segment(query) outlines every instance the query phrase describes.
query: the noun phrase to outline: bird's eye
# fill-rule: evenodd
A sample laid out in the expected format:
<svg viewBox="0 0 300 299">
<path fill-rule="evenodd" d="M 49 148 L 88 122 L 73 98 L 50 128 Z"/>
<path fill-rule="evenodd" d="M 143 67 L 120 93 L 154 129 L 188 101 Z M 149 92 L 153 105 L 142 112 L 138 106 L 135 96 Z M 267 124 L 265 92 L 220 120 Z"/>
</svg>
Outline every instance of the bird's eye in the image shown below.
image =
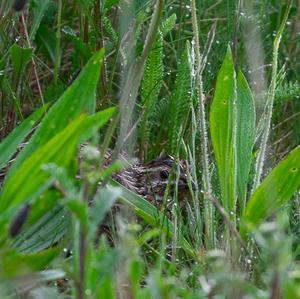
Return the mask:
<svg viewBox="0 0 300 299">
<path fill-rule="evenodd" d="M 160 177 L 163 179 L 167 179 L 169 175 L 168 171 L 164 170 L 163 169 L 160 173 Z"/>
</svg>

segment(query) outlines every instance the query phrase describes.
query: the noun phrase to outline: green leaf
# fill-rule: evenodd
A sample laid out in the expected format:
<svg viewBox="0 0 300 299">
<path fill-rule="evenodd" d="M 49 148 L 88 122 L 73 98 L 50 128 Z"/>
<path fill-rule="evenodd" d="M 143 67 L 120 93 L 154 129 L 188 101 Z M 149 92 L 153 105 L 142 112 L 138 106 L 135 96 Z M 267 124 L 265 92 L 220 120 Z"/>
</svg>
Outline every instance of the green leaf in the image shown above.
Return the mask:
<svg viewBox="0 0 300 299">
<path fill-rule="evenodd" d="M 277 211 L 292 198 L 293 194 L 299 189 L 300 185 L 300 147 L 298 147 L 289 153 L 287 157 L 278 164 L 259 186 L 251 197 L 246 207 L 245 213 L 243 215 L 241 221 L 241 234 L 245 239 L 247 231 L 252 231 L 258 228 L 259 224 L 266 220 L 270 216 Z"/>
<path fill-rule="evenodd" d="M 116 111 L 116 107 L 111 107 L 96 113 L 92 115 L 88 116 L 85 122 L 85 128 L 82 133 L 81 135 L 80 142 L 82 143 L 92 137 L 95 132 L 110 120 Z"/>
<path fill-rule="evenodd" d="M 36 33 L 45 14 L 50 3 L 50 0 L 35 0 L 33 6 L 33 11 L 34 15 L 32 24 L 30 34 L 29 33 L 30 40 L 34 40 L 35 36 Z"/>
<path fill-rule="evenodd" d="M 234 220 L 236 205 L 236 153 L 236 109 L 236 76 L 230 46 L 228 50 L 218 75 L 214 98 L 211 108 L 210 117 L 210 127 L 212 143 L 218 168 L 219 179 L 221 190 L 222 203 L 225 209 L 231 216 Z"/>
<path fill-rule="evenodd" d="M 3 188 L 2 196 L 0 198 L 0 211 L 3 211 L 10 207 L 17 205 L 28 199 L 38 188 L 46 182 L 48 178 L 48 174 L 40 168 L 41 166 L 48 163 L 54 163 L 58 165 L 67 167 L 75 156 L 74 154 L 77 149 L 77 145 L 79 140 L 80 134 L 85 123 L 86 116 L 80 116 L 61 132 L 56 135 L 45 144 L 36 150 L 16 171 L 13 176 L 9 177 Z"/>
<path fill-rule="evenodd" d="M 104 56 L 104 51 L 103 49 L 94 54 L 80 74 L 70 87 L 65 92 L 51 108 L 44 118 L 39 127 L 34 134 L 27 145 L 18 156 L 7 175 L 7 177 L 12 176 L 24 161 L 29 156 L 40 147 L 50 140 L 53 136 L 62 130 L 73 120 L 86 110 L 91 113 L 94 111 L 95 103 L 95 97 L 97 84 Z"/>
<path fill-rule="evenodd" d="M 174 13 L 164 21 L 161 26 L 160 29 L 163 35 L 164 36 L 170 32 L 173 28 L 175 25 L 177 17 L 175 13 Z"/>
<path fill-rule="evenodd" d="M 169 109 L 168 116 L 168 127 L 169 135 L 168 139 L 169 145 L 169 152 L 172 154 L 176 154 L 178 150 L 179 141 L 185 128 L 183 127 L 186 123 L 189 112 L 191 101 L 191 87 L 190 66 L 188 62 L 188 46 L 187 46 L 183 53 L 179 64 L 175 82 L 175 86 L 170 99 L 168 109 Z"/>
<path fill-rule="evenodd" d="M 15 276 L 19 276 L 23 275 L 28 274 L 34 271 L 44 270 L 49 264 L 60 252 L 56 249 L 48 249 L 42 252 L 27 254 L 19 254 L 13 250 L 5 251 L 0 252 L 0 277 L 5 278 L 10 278 Z"/>
<path fill-rule="evenodd" d="M 56 53 L 56 43 L 57 45 L 56 33 L 54 30 L 54 28 L 41 24 L 38 31 L 37 31 L 35 40 L 37 44 L 41 46 L 41 50 L 45 56 L 49 56 L 49 57 L 54 65 L 55 61 Z M 61 53 L 57 54 L 60 55 L 60 54 Z"/>
<path fill-rule="evenodd" d="M 15 152 L 17 148 L 19 145 L 30 132 L 34 126 L 41 117 L 46 110 L 48 106 L 49 105 L 45 105 L 45 106 L 39 109 L 33 113 L 17 127 L 0 143 L 0 170 L 6 164 Z"/>
<path fill-rule="evenodd" d="M 59 178 L 58 174 L 53 177 L 53 170 L 51 173 L 50 168 L 59 169 L 55 166 L 48 166 L 48 171 L 45 171 L 45 167 L 40 167 L 46 164 L 55 163 L 59 166 L 63 166 L 67 167 L 72 160 L 77 157 L 70 152 L 70 146 L 76 151 L 79 138 L 83 131 L 86 138 L 93 130 L 94 127 L 98 128 L 104 125 L 111 117 L 116 108 L 108 108 L 84 119 L 84 121 L 81 126 L 73 129 L 76 133 L 74 142 L 69 140 L 66 134 L 62 134 L 64 131 L 59 134 L 60 138 L 56 136 L 34 154 L 27 160 L 22 165 L 13 177 L 9 180 L 5 186 L 8 190 L 4 191 L 2 195 L 8 197 L 13 196 L 14 201 L 9 202 L 10 206 L 15 205 L 15 200 L 22 202 L 31 198 L 39 198 L 38 201 L 32 202 L 30 214 L 30 223 L 38 222 L 25 230 L 17 240 L 15 244 L 23 250 L 30 249 L 40 250 L 50 245 L 60 239 L 65 232 L 66 227 L 62 221 L 69 223 L 69 219 L 61 219 L 67 217 L 65 211 L 63 216 L 56 212 L 59 216 L 55 216 L 51 211 L 50 221 L 52 219 L 52 223 L 48 223 L 49 219 L 46 215 L 38 220 L 42 212 L 52 207 L 60 197 L 52 190 L 45 193 L 45 188 L 48 188 L 50 183 Z M 0 226 L 2 230 L 8 222 L 11 214 L 3 213 L 0 218 Z M 17 191 L 13 189 L 15 185 L 25 185 L 20 188 L 20 192 L 15 196 Z M 76 207 L 78 212 L 83 210 L 75 206 L 73 201 L 73 211 Z M 84 221 L 85 217 L 79 213 Z M 3 197 L 0 202 L 0 208 L 2 203 Z M 24 239 L 28 240 L 23 244 Z M 37 239 L 36 243 L 33 242 Z"/>
<path fill-rule="evenodd" d="M 9 49 L 9 50 L 11 57 L 12 65 L 14 72 L 15 77 L 15 81 L 18 82 L 22 72 L 24 69 L 26 65 L 30 60 L 32 56 L 33 50 L 30 48 L 22 48 L 15 44 Z"/>
<path fill-rule="evenodd" d="M 141 87 L 141 99 L 143 106 L 144 112 L 143 117 L 141 121 L 140 127 L 139 134 L 141 138 L 141 144 L 148 146 L 153 124 L 153 119 L 155 119 L 154 115 L 156 106 L 158 102 L 158 96 L 162 85 L 163 79 L 163 73 L 164 69 L 163 64 L 163 40 L 162 35 L 159 31 L 156 36 L 155 42 L 150 52 L 146 62 L 143 79 Z"/>
<path fill-rule="evenodd" d="M 33 225 L 24 229 L 14 240 L 11 246 L 19 252 L 25 253 L 34 252 L 38 252 L 47 248 L 51 246 L 57 242 L 63 237 L 70 227 L 71 223 L 71 218 L 69 213 L 60 205 L 59 205 L 49 211 L 44 215 Z"/>
<path fill-rule="evenodd" d="M 237 151 L 236 149 L 237 157 L 237 188 L 239 197 L 240 209 L 243 213 L 246 204 L 246 200 L 247 186 L 251 164 L 252 158 L 252 151 L 254 143 L 255 135 L 255 109 L 253 96 L 247 81 L 242 72 L 239 71 L 237 81 L 237 137 L 236 141 Z"/>
<path fill-rule="evenodd" d="M 74 47 L 76 55 L 80 57 L 83 61 L 84 62 L 88 61 L 92 54 L 89 44 L 83 42 L 70 27 L 65 26 L 63 29 L 63 31 L 67 38 L 71 41 Z"/>
</svg>

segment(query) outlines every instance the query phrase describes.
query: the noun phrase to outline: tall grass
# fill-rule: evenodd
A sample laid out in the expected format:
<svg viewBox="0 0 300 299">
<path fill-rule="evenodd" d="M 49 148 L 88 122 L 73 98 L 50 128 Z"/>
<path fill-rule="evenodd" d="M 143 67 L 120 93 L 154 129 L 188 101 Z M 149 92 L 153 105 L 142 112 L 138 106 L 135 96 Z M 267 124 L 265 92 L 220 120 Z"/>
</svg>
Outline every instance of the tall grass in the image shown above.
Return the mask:
<svg viewBox="0 0 300 299">
<path fill-rule="evenodd" d="M 154 298 L 300 298 L 299 285 L 298 247 L 300 166 L 299 131 L 293 128 L 298 125 L 299 71 L 297 40 L 299 6 L 292 2 L 258 1 L 247 3 L 230 1 L 174 2 L 156 1 L 27 1 L 1 1 L 0 17 L 0 137 L 0 296 L 4 298 Z M 171 154 L 175 160 L 163 200 L 163 204 L 157 207 L 112 179 L 113 174 L 123 169 L 127 163 L 116 159 L 120 152 L 129 159 L 137 157 L 145 164 L 163 154 Z M 189 187 L 184 196 L 179 191 L 180 164 L 186 163 L 186 179 Z M 112 161 L 106 162 L 107 148 L 113 149 Z M 171 212 L 167 207 L 171 199 Z"/>
</svg>

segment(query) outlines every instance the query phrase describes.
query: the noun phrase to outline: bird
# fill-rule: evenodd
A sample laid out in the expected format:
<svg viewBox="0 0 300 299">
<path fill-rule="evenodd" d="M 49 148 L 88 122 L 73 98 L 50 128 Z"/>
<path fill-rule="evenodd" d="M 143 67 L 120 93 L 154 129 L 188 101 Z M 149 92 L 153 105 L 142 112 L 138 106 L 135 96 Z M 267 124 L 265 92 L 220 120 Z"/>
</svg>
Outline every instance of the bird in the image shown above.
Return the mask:
<svg viewBox="0 0 300 299">
<path fill-rule="evenodd" d="M 169 186 L 169 194 L 171 198 L 174 194 L 177 187 L 178 189 L 178 199 L 183 201 L 190 188 L 196 190 L 196 185 L 192 179 L 188 179 L 187 168 L 187 163 L 183 160 L 176 161 L 171 155 L 165 154 L 144 164 L 137 159 L 133 164 L 112 176 L 112 178 L 128 189 L 136 193 L 157 207 L 161 206 L 163 202 L 164 196 L 168 186 Z M 171 204 L 173 200 L 169 200 L 168 203 Z M 178 173 L 175 173 L 177 169 Z M 190 187 L 188 182 L 190 181 Z"/>
<path fill-rule="evenodd" d="M 171 155 L 165 154 L 158 157 L 146 163 L 141 162 L 139 159 L 129 159 L 124 152 L 118 155 L 118 160 L 126 161 L 127 166 L 112 175 L 112 179 L 116 181 L 131 191 L 139 195 L 157 207 L 162 205 L 165 193 L 168 186 L 169 194 L 172 198 L 177 187 L 179 198 L 179 200 L 184 199 L 190 188 L 196 190 L 196 185 L 190 177 L 188 180 L 188 169 L 186 161 L 181 159 L 175 159 Z M 15 155 L 0 172 L 0 188 L 4 181 L 6 173 L 16 157 Z M 112 162 L 113 149 L 108 149 L 105 154 L 103 165 L 104 168 L 108 167 Z M 80 145 L 79 154 L 79 164 L 84 159 L 81 153 L 90 146 L 85 145 Z M 26 145 L 26 143 L 22 143 L 17 152 L 18 154 Z M 76 179 L 81 179 L 79 173 Z M 171 204 L 172 200 L 167 202 Z"/>
</svg>

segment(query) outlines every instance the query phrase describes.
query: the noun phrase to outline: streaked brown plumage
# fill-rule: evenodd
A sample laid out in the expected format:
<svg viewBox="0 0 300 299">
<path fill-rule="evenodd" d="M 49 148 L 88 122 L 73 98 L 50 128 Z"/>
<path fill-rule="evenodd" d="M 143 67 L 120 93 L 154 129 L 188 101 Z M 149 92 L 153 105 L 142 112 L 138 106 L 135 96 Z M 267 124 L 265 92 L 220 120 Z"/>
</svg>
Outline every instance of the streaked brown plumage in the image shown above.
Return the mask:
<svg viewBox="0 0 300 299">
<path fill-rule="evenodd" d="M 175 187 L 175 174 L 170 181 L 170 175 L 174 166 L 174 158 L 168 155 L 164 155 L 148 163 L 144 164 L 136 159 L 129 166 L 114 174 L 113 178 L 125 187 L 134 192 L 142 196 L 156 206 L 161 204 L 168 184 L 170 188 L 169 190 L 171 195 L 174 193 Z M 188 191 L 188 185 L 186 171 L 186 166 L 185 162 L 181 160 L 178 164 L 179 176 L 177 185 L 179 194 L 183 191 Z M 4 180 L 6 172 L 14 159 L 12 159 L 4 169 L 0 170 L 0 187 Z M 112 151 L 108 150 L 106 154 L 104 163 L 105 167 L 111 162 Z M 124 155 L 120 155 L 118 159 L 127 160 Z M 194 183 L 191 180 L 191 186 L 194 190 L 195 186 Z M 25 143 L 20 148 L 18 152 L 27 144 Z"/>
<path fill-rule="evenodd" d="M 143 197 L 155 205 L 161 205 L 168 183 L 170 188 L 169 192 L 172 196 L 176 188 L 175 177 L 176 177 L 175 172 L 171 178 L 170 176 L 172 173 L 175 162 L 173 157 L 166 155 L 154 160 L 146 164 L 143 164 L 138 161 L 129 167 L 126 168 L 113 176 L 113 178 L 127 188 Z M 189 189 L 188 185 L 186 163 L 181 160 L 178 165 L 179 173 L 178 183 L 177 184 L 179 195 L 181 195 Z M 191 180 L 191 186 L 195 191 L 195 184 Z"/>
</svg>

